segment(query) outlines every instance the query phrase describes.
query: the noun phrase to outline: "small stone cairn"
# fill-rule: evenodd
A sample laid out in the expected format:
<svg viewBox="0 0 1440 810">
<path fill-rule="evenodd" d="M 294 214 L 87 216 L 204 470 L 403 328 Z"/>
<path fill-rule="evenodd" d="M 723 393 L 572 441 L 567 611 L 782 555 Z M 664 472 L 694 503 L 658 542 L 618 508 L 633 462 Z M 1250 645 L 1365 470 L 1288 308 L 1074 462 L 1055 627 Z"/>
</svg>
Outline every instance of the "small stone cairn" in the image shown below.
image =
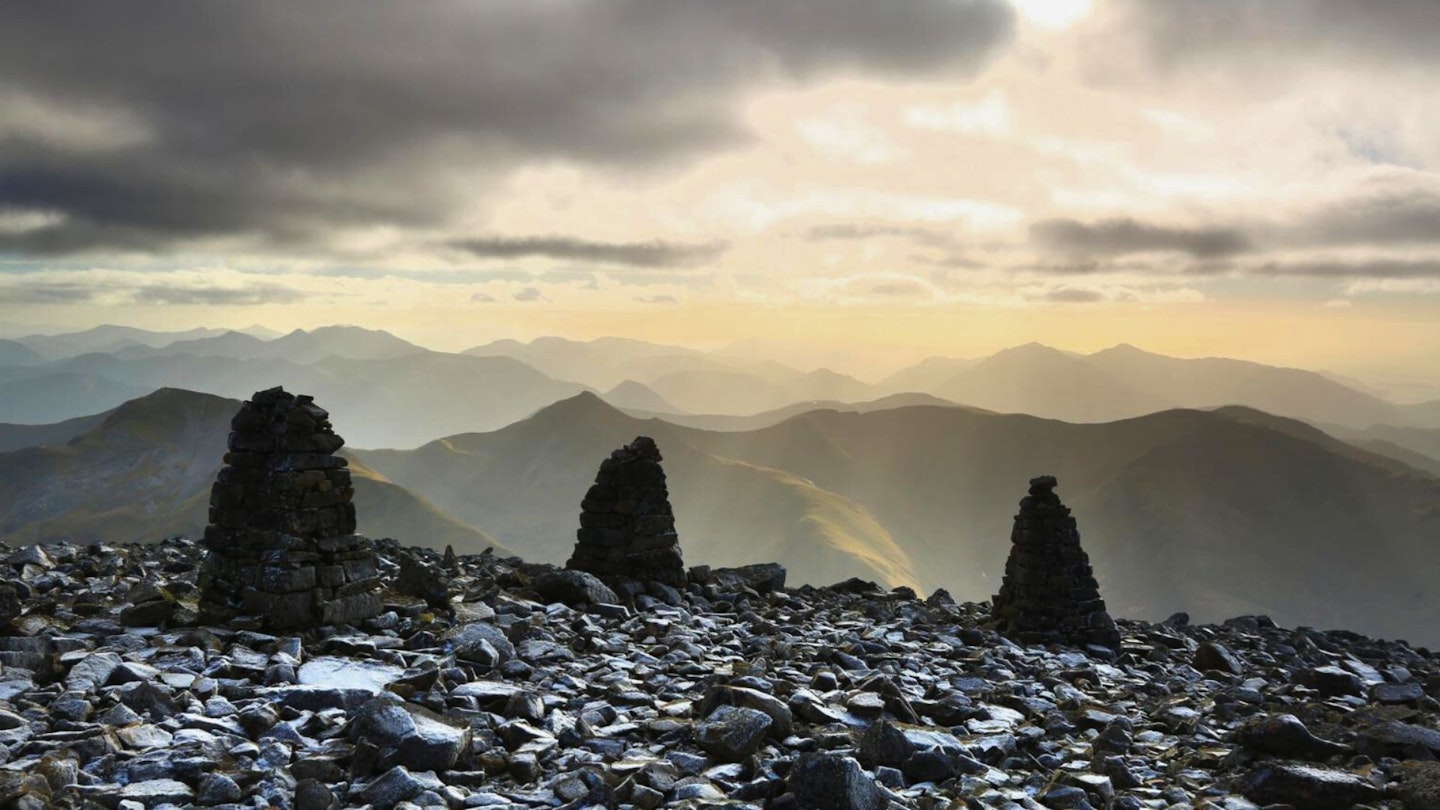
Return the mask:
<svg viewBox="0 0 1440 810">
<path fill-rule="evenodd" d="M 278 387 L 254 394 L 233 417 L 224 466 L 212 488 L 209 525 L 203 538 L 208 555 L 200 576 L 202 621 L 245 625 L 277 630 L 352 623 L 381 613 L 377 558 L 370 539 L 357 535 L 352 483 L 346 460 L 333 454 L 345 443 L 331 428 L 328 413 L 307 396 L 295 396 Z"/>
<path fill-rule="evenodd" d="M 1081 549 L 1076 521 L 1054 491 L 1058 481 L 1051 475 L 1031 479 L 1028 496 L 1021 500 L 1019 513 L 1015 516 L 1011 547 L 1000 592 L 992 599 L 994 620 L 999 632 L 1018 640 L 1030 643 L 1056 642 L 1118 646 L 1120 638 L 1116 625 L 1108 613 L 1086 553 Z"/>
<path fill-rule="evenodd" d="M 659 450 L 652 438 L 642 436 L 616 450 L 602 462 L 594 484 L 583 499 L 576 548 L 566 567 L 587 572 L 609 582 L 627 579 L 643 582 L 654 581 L 682 588 L 686 578 Z"/>
</svg>

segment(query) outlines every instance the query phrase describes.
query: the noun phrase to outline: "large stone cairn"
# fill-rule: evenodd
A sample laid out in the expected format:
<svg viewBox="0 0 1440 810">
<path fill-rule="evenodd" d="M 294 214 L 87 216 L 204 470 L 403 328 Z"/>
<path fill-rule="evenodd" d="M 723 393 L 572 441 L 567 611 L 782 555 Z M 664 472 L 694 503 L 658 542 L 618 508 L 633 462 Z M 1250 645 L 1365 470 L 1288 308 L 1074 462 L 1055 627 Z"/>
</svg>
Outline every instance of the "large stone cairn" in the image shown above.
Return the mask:
<svg viewBox="0 0 1440 810">
<path fill-rule="evenodd" d="M 333 455 L 344 443 L 332 430 L 328 413 L 307 396 L 295 396 L 278 387 L 257 393 L 233 417 L 225 462 L 211 491 L 210 520 L 203 541 L 208 553 L 200 580 L 202 620 L 227 623 L 245 615 L 261 627 L 278 630 L 355 622 L 381 613 L 377 559 L 371 540 L 357 534 L 352 484 L 346 460 Z"/>
<path fill-rule="evenodd" d="M 653 439 L 642 436 L 616 450 L 602 462 L 595 480 L 583 500 L 576 546 L 566 568 L 585 571 L 609 582 L 628 579 L 644 582 L 655 581 L 678 587 L 685 585 L 685 571 L 667 490 L 661 455 Z"/>
<path fill-rule="evenodd" d="M 1028 496 L 1021 500 L 1019 513 L 1015 516 L 1011 547 L 1000 592 L 993 599 L 993 615 L 997 628 L 1006 635 L 1025 642 L 1094 643 L 1112 647 L 1119 645 L 1120 636 L 1101 596 L 1087 556 L 1081 547 L 1075 519 L 1053 490 L 1058 483 L 1052 475 L 1031 479 Z"/>
</svg>

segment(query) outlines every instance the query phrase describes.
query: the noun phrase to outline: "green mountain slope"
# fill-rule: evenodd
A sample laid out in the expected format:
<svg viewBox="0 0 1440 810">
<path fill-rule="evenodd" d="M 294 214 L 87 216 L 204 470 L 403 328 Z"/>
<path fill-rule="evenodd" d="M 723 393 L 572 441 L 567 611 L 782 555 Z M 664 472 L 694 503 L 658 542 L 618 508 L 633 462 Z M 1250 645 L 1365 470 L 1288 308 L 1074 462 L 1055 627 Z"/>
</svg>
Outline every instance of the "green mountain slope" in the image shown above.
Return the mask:
<svg viewBox="0 0 1440 810">
<path fill-rule="evenodd" d="M 692 445 L 680 429 L 659 420 L 637 420 L 609 406 L 592 394 L 583 394 L 538 412 L 534 417 L 493 433 L 457 435 L 412 451 L 359 451 L 357 456 L 392 480 L 425 495 L 454 515 L 494 534 L 498 539 L 532 559 L 562 564 L 572 552 L 581 500 L 600 462 L 616 447 L 643 433 L 656 439 L 661 447 L 685 557 L 689 564 L 736 565 L 759 561 L 786 560 L 796 581 L 827 582 L 859 575 L 892 585 L 919 583 L 909 556 L 862 506 L 790 473 L 705 452 Z"/>
<path fill-rule="evenodd" d="M 177 534 L 197 537 L 206 524 L 210 486 L 220 467 L 237 401 L 175 389 L 164 389 L 126 403 L 107 415 L 96 425 L 62 446 L 36 446 L 0 453 L 0 539 L 12 546 L 48 539 L 119 542 L 150 541 Z M 457 551 L 475 553 L 495 544 L 490 538 L 358 463 L 353 470 L 360 532 L 376 536 L 392 536 L 412 544 L 455 545 Z"/>
<path fill-rule="evenodd" d="M 1246 612 L 1266 612 L 1287 623 L 1339 626 L 1433 641 L 1440 607 L 1433 598 L 1413 600 L 1434 577 L 1440 549 L 1440 479 L 1340 441 L 1303 423 L 1243 408 L 1166 411 L 1120 422 L 1078 424 L 950 407 L 908 407 L 864 413 L 817 410 L 753 432 L 708 432 L 630 417 L 583 395 L 495 433 L 456 436 L 411 452 L 360 454 L 369 464 L 534 558 L 563 563 L 572 546 L 579 500 L 600 458 L 638 433 L 653 436 L 663 449 L 684 550 L 691 562 L 785 560 L 786 548 L 821 548 L 823 558 L 791 569 L 794 582 L 829 582 L 840 572 L 897 582 L 898 571 L 881 572 L 888 559 L 926 590 L 941 586 L 966 599 L 985 600 L 999 587 L 1013 515 L 1028 478 L 1044 472 L 1059 476 L 1062 496 L 1073 507 L 1107 595 L 1119 615 L 1160 618 L 1180 609 L 1211 621 Z M 806 529 L 819 526 L 829 533 L 807 541 Z"/>
</svg>

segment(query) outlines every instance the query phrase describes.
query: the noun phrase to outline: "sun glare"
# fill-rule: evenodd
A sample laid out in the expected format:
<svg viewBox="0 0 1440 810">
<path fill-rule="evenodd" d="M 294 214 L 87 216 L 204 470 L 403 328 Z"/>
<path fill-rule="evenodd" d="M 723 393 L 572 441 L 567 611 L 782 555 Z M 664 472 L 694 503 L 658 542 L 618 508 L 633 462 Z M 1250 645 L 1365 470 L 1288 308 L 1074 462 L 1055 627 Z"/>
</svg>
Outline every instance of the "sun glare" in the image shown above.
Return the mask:
<svg viewBox="0 0 1440 810">
<path fill-rule="evenodd" d="M 1085 17 L 1092 11 L 1093 5 L 1092 0 L 1011 0 L 1014 6 L 1030 21 L 1044 28 L 1055 30 L 1060 30 L 1070 27 Z"/>
</svg>

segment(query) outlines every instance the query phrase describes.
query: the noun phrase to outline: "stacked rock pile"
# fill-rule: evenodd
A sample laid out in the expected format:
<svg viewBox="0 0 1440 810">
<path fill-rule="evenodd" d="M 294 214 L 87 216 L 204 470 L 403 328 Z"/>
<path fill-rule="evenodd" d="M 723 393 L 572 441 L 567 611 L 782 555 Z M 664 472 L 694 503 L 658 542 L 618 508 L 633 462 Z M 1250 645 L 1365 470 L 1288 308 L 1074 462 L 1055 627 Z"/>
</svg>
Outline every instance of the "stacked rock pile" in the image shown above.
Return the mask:
<svg viewBox="0 0 1440 810">
<path fill-rule="evenodd" d="M 351 623 L 380 613 L 376 556 L 370 540 L 357 534 L 353 490 L 346 460 L 333 455 L 344 443 L 330 425 L 328 413 L 308 396 L 295 396 L 278 387 L 257 393 L 234 416 L 225 463 L 212 489 L 210 519 L 203 541 L 209 553 L 200 582 L 202 616 L 206 621 L 245 624 L 244 615 L 258 627 L 276 629 Z"/>
<path fill-rule="evenodd" d="M 595 481 L 583 500 L 576 547 L 566 567 L 587 572 L 607 581 L 628 579 L 644 582 L 655 581 L 680 588 L 686 584 L 686 578 L 659 450 L 652 438 L 642 436 L 614 451 L 601 465 Z"/>
<path fill-rule="evenodd" d="M 1000 592 L 992 599 L 994 620 L 1000 632 L 1026 642 L 1094 643 L 1115 648 L 1121 640 L 1115 624 L 1108 613 L 1086 553 L 1082 549 L 1075 519 L 1053 491 L 1058 482 L 1052 475 L 1031 479 L 1028 497 L 1022 498 L 1012 533 L 1012 546 Z"/>
</svg>

